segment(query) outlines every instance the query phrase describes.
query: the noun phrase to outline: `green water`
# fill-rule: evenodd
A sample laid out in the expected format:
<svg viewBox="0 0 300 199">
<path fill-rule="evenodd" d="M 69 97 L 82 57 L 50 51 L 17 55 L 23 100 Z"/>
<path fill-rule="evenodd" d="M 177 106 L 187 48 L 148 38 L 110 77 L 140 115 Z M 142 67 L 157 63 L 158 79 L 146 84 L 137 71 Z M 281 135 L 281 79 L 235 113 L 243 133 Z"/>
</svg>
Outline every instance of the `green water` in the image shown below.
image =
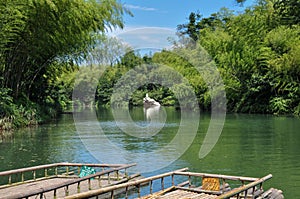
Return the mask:
<svg viewBox="0 0 300 199">
<path fill-rule="evenodd" d="M 102 110 L 97 113 L 97 120 L 93 119 L 93 112 L 85 112 L 83 120 L 74 124 L 73 115 L 64 115 L 59 119 L 48 124 L 32 128 L 20 129 L 12 134 L 8 133 L 2 134 L 0 138 L 0 171 L 56 162 L 117 162 L 127 163 L 136 162 L 141 165 L 140 169 L 144 171 L 145 176 L 151 175 L 188 166 L 191 171 L 254 177 L 260 177 L 271 173 L 274 177 L 265 184 L 265 188 L 272 187 L 282 189 L 286 198 L 298 198 L 298 191 L 300 184 L 300 157 L 299 153 L 300 145 L 300 118 L 288 117 L 279 117 L 263 115 L 253 115 L 227 114 L 225 123 L 222 133 L 213 149 L 203 159 L 199 159 L 199 151 L 210 123 L 210 114 L 201 114 L 197 133 L 190 144 L 192 134 L 181 137 L 183 145 L 188 145 L 184 155 L 177 154 L 174 150 L 163 150 L 153 156 L 151 152 L 157 151 L 166 146 L 176 137 L 184 114 L 171 108 L 166 108 L 162 113 L 165 117 L 153 123 L 162 129 L 150 135 L 148 131 L 151 128 L 142 108 L 136 108 L 130 111 L 134 124 L 142 128 L 142 132 L 145 136 L 128 135 L 137 129 L 123 128 L 133 124 L 126 120 L 118 124 L 110 110 Z M 170 162 L 167 166 L 153 171 L 161 162 Z M 78 126 L 84 126 L 89 133 L 80 133 Z M 188 130 L 195 122 L 191 117 L 190 124 L 185 124 Z M 97 129 L 97 124 L 103 131 L 100 137 Z M 110 145 L 104 145 L 108 141 Z M 172 157 L 176 157 L 173 162 Z"/>
</svg>

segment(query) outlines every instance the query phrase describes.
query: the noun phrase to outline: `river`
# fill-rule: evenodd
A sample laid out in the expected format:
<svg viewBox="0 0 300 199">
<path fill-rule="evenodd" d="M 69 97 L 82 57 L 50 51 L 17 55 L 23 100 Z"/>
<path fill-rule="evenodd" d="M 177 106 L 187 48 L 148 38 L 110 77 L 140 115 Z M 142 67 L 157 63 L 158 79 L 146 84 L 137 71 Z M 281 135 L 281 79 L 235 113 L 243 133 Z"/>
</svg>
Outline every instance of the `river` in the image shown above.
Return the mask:
<svg viewBox="0 0 300 199">
<path fill-rule="evenodd" d="M 199 151 L 211 123 L 211 117 L 209 113 L 201 113 L 199 118 L 194 116 L 191 112 L 182 112 L 169 108 L 162 108 L 155 117 L 149 118 L 142 108 L 133 108 L 129 113 L 130 117 L 124 113 L 113 112 L 109 109 L 102 109 L 98 111 L 87 111 L 75 116 L 69 114 L 63 115 L 58 119 L 50 123 L 35 127 L 20 129 L 12 133 L 3 133 L 0 138 L 0 171 L 43 164 L 58 162 L 128 163 L 137 162 L 139 166 L 135 169 L 142 171 L 143 175 L 147 176 L 185 167 L 189 167 L 190 171 L 256 177 L 261 177 L 270 173 L 274 177 L 265 184 L 265 188 L 272 187 L 283 190 L 285 198 L 298 198 L 300 182 L 300 131 L 300 119 L 295 117 L 239 114 L 227 114 L 221 135 L 214 138 L 217 143 L 205 157 L 199 159 Z"/>
</svg>

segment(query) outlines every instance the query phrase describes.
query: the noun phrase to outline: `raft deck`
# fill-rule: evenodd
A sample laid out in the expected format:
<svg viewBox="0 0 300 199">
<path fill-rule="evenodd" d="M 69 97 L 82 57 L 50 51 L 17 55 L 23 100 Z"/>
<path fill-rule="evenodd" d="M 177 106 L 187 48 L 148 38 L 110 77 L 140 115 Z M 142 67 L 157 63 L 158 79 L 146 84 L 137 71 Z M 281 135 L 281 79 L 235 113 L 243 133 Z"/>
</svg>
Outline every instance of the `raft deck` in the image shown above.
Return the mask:
<svg viewBox="0 0 300 199">
<path fill-rule="evenodd" d="M 126 169 L 137 164 L 94 164 L 72 163 L 55 163 L 57 164 L 42 165 L 38 166 L 1 172 L 0 173 L 0 179 L 2 184 L 0 187 L 0 199 L 30 198 L 59 198 L 68 196 L 79 193 L 85 192 L 93 189 L 97 189 L 122 183 L 126 182 L 139 176 L 139 174 L 128 175 Z M 95 172 L 91 174 L 87 172 L 87 176 L 78 177 L 83 172 L 82 168 L 87 166 L 89 168 L 93 168 Z"/>
<path fill-rule="evenodd" d="M 93 197 L 100 198 L 114 198 L 169 199 L 221 199 L 225 198 L 234 199 L 241 198 L 246 199 L 250 198 L 263 199 L 283 199 L 282 191 L 272 188 L 267 191 L 263 190 L 263 183 L 273 177 L 271 174 L 258 178 L 201 173 L 189 172 L 187 167 L 177 170 L 146 178 L 138 179 L 139 174 L 133 174 L 129 176 L 126 169 L 136 164 L 93 164 L 71 163 L 57 163 L 55 164 L 45 165 L 8 171 L 0 172 L 0 181 L 2 184 L 0 187 L 0 199 L 31 198 L 59 198 L 70 199 L 89 198 Z M 82 176 L 83 170 L 81 170 L 85 167 L 96 169 L 91 174 L 87 171 L 86 175 Z"/>
<path fill-rule="evenodd" d="M 114 195 L 118 190 L 123 190 L 124 193 L 121 198 L 128 198 L 155 199 L 159 198 L 178 199 L 200 198 L 204 199 L 243 198 L 264 198 L 265 190 L 264 192 L 262 184 L 273 176 L 270 174 L 260 178 L 255 178 L 236 176 L 221 175 L 187 172 L 187 167 L 179 170 L 174 171 L 130 182 L 120 184 L 99 189 L 76 194 L 74 195 L 65 197 L 65 199 L 86 198 L 95 197 L 102 198 L 103 194 L 110 193 L 111 198 L 119 198 Z M 144 183 L 148 184 L 148 189 L 142 186 Z M 180 180 L 175 180 L 178 176 Z M 159 190 L 156 189 L 160 186 Z M 230 184 L 233 185 L 231 188 Z"/>
</svg>

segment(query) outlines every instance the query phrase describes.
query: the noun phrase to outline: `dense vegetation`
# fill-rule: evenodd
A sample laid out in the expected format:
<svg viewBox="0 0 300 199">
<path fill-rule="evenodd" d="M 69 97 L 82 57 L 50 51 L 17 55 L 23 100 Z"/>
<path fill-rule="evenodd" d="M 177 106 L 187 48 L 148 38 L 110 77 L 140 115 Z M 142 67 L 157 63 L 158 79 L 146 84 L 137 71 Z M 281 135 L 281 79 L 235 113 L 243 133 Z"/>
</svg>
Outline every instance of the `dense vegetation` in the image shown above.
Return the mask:
<svg viewBox="0 0 300 199">
<path fill-rule="evenodd" d="M 238 14 L 225 8 L 204 19 L 200 13 L 191 12 L 187 23 L 178 25 L 179 41 L 174 41 L 174 49 L 142 56 L 112 38 L 105 38 L 106 29 L 123 26 L 122 16 L 126 10 L 115 0 L 90 1 L 82 0 L 31 0 L 27 1 L 19 0 L 3 0 L 0 4 L 0 129 L 7 129 L 17 126 L 35 124 L 64 110 L 73 102 L 82 105 L 88 105 L 95 101 L 98 106 L 107 106 L 142 105 L 141 99 L 148 93 L 164 105 L 185 108 L 194 108 L 194 93 L 202 110 L 211 110 L 211 99 L 221 94 L 222 85 L 211 91 L 211 84 L 216 83 L 219 77 L 216 71 L 210 70 L 213 65 L 217 67 L 225 86 L 227 102 L 227 110 L 232 112 L 286 114 L 300 115 L 300 13 L 300 0 L 261 0 L 255 5 Z M 84 93 L 89 92 L 95 95 L 85 95 L 71 96 L 75 85 L 75 90 Z M 120 89 L 124 92 L 113 92 Z M 79 68 L 77 63 L 83 63 Z M 237 1 L 242 4 L 245 0 Z"/>
<path fill-rule="evenodd" d="M 300 0 L 280 1 L 261 0 L 252 8 L 246 9 L 244 13 L 237 16 L 233 15 L 230 11 L 223 9 L 219 13 L 213 14 L 208 18 L 203 18 L 197 13 L 191 13 L 189 23 L 178 26 L 181 34 L 188 35 L 202 45 L 209 53 L 215 61 L 221 73 L 226 86 L 226 92 L 228 101 L 227 106 L 230 111 L 241 112 L 256 113 L 293 114 L 300 115 L 300 84 L 299 80 L 300 74 L 300 31 L 299 20 Z"/>
<path fill-rule="evenodd" d="M 72 84 L 68 74 L 78 69 L 76 63 L 81 60 L 86 56 L 88 49 L 93 47 L 97 41 L 101 40 L 106 29 L 117 27 L 123 27 L 122 15 L 125 11 L 121 4 L 114 0 L 104 0 L 100 1 L 88 0 L 30 0 L 26 1 L 22 0 L 4 0 L 0 2 L 0 119 L 0 128 L 8 129 L 14 126 L 18 126 L 34 124 L 54 115 L 59 111 L 66 107 L 71 98 Z"/>
<path fill-rule="evenodd" d="M 109 104 L 113 101 L 118 105 L 127 100 L 133 105 L 140 105 L 143 97 L 147 92 L 164 105 L 179 106 L 175 91 L 186 101 L 180 108 L 194 108 L 189 106 L 190 92 L 185 92 L 188 85 L 184 82 L 178 82 L 178 76 L 170 72 L 165 78 L 177 85 L 175 89 L 173 85 L 167 86 L 156 84 L 147 84 L 136 89 L 139 84 L 154 73 L 159 74 L 157 78 L 161 78 L 166 71 L 162 71 L 160 66 L 165 65 L 170 67 L 185 77 L 193 88 L 201 108 L 205 110 L 210 110 L 212 95 L 209 84 L 217 79 L 216 74 L 207 72 L 208 65 L 216 65 L 224 83 L 227 101 L 227 110 L 231 112 L 254 113 L 289 114 L 300 115 L 300 50 L 299 1 L 282 1 L 260 0 L 255 6 L 245 9 L 244 13 L 236 15 L 231 11 L 225 8 L 207 18 L 202 18 L 201 14 L 192 12 L 187 23 L 178 25 L 178 31 L 181 41 L 174 43 L 174 49 L 157 53 L 150 57 L 145 57 L 130 55 L 128 63 L 122 62 L 106 70 L 105 74 L 99 83 L 97 99 L 100 104 Z M 129 73 L 135 81 L 129 84 L 124 96 L 118 95 L 112 95 L 118 99 L 111 99 L 114 84 L 134 66 L 137 71 Z M 147 67 L 147 63 L 152 63 L 151 67 Z M 204 53 L 208 52 L 209 56 Z"/>
</svg>

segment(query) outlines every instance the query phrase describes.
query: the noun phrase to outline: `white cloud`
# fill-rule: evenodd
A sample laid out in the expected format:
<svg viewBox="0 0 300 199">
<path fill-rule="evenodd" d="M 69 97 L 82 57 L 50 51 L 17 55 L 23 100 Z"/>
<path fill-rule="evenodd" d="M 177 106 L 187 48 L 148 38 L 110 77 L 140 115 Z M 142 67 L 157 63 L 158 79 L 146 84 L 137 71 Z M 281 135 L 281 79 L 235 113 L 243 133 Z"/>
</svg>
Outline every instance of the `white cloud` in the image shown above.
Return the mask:
<svg viewBox="0 0 300 199">
<path fill-rule="evenodd" d="M 169 37 L 176 38 L 175 34 L 176 30 L 174 29 L 159 27 L 127 27 L 123 30 L 119 30 L 115 32 L 112 33 L 112 35 L 118 38 L 124 42 L 128 44 L 134 49 L 151 49 L 149 48 L 156 49 L 167 49 L 171 47 L 172 45 L 168 40 Z"/>
<path fill-rule="evenodd" d="M 129 9 L 137 10 L 148 11 L 158 11 L 156 8 L 148 7 L 136 6 L 138 5 L 125 4 L 125 7 Z"/>
</svg>

